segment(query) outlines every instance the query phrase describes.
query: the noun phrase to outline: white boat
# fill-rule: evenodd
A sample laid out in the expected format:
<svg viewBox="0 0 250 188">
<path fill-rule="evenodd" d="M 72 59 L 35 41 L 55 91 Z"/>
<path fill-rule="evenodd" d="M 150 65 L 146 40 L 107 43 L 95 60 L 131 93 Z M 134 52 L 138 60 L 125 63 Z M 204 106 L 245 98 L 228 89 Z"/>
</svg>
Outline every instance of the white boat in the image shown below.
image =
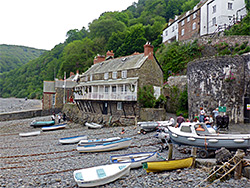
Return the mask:
<svg viewBox="0 0 250 188">
<path fill-rule="evenodd" d="M 139 127 L 140 125 L 142 129 L 146 131 L 153 131 L 157 129 L 159 127 L 163 127 L 172 126 L 173 124 L 173 122 L 167 121 L 148 121 L 146 122 L 138 122 L 137 124 Z"/>
<path fill-rule="evenodd" d="M 100 144 L 109 142 L 114 141 L 121 140 L 121 138 L 119 137 L 110 137 L 112 138 L 100 139 L 91 139 L 89 140 L 83 139 L 79 141 L 78 145 L 87 145 Z"/>
<path fill-rule="evenodd" d="M 22 137 L 36 136 L 40 134 L 40 131 L 33 131 L 33 132 L 19 133 L 19 136 Z"/>
<path fill-rule="evenodd" d="M 48 126 L 42 127 L 43 132 L 44 131 L 48 131 L 62 129 L 66 128 L 66 125 L 68 124 L 57 124 L 59 125 Z"/>
<path fill-rule="evenodd" d="M 103 126 L 103 125 L 98 124 L 96 123 L 92 123 L 94 122 L 90 123 L 86 122 L 85 125 L 89 128 L 96 129 L 104 127 Z"/>
<path fill-rule="evenodd" d="M 114 181 L 120 178 L 125 175 L 129 175 L 130 169 L 130 163 L 125 163 L 127 164 L 112 164 L 99 166 L 87 168 L 82 169 L 74 171 L 73 175 L 74 177 L 74 179 L 79 187 L 93 187 L 103 185 Z"/>
<path fill-rule="evenodd" d="M 110 157 L 110 162 L 113 163 L 118 164 L 131 163 L 130 169 L 131 168 L 137 168 L 142 167 L 142 164 L 143 162 L 154 161 L 157 159 L 157 152 L 142 152 L 138 153 L 134 153 L 121 155 L 114 155 Z"/>
<path fill-rule="evenodd" d="M 132 142 L 132 139 L 130 138 L 125 138 L 115 141 L 108 142 L 99 144 L 83 145 L 79 145 L 77 146 L 77 150 L 80 152 L 97 152 L 108 151 L 117 150 L 129 147 Z"/>
<path fill-rule="evenodd" d="M 212 129 L 214 128 L 207 128 L 207 126 L 203 123 L 192 123 L 184 122 L 186 123 L 182 123 L 180 127 L 176 128 L 172 127 L 168 127 L 170 137 L 173 142 L 178 144 L 181 145 L 188 145 L 210 149 L 218 149 L 222 147 L 224 147 L 228 149 L 246 149 L 250 148 L 250 134 L 218 134 Z"/>
<path fill-rule="evenodd" d="M 79 135 L 81 136 L 76 136 L 70 137 L 60 138 L 59 141 L 61 144 L 72 144 L 77 143 L 81 140 L 86 140 L 87 138 L 87 136 L 85 135 Z"/>
</svg>

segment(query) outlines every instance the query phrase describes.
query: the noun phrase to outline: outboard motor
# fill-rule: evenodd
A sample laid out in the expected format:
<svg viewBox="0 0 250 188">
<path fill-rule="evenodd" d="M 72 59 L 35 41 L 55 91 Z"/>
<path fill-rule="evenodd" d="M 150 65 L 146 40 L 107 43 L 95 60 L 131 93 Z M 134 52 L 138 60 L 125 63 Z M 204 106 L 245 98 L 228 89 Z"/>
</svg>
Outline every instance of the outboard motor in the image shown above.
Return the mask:
<svg viewBox="0 0 250 188">
<path fill-rule="evenodd" d="M 227 128 L 228 130 L 229 120 L 229 116 L 225 115 L 223 117 L 223 128 Z"/>
</svg>

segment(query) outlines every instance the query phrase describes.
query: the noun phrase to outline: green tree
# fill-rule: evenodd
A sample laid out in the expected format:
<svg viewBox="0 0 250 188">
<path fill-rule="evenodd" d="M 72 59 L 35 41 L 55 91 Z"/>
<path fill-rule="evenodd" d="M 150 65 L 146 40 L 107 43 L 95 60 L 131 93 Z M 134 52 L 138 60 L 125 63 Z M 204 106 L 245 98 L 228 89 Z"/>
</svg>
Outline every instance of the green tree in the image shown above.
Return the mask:
<svg viewBox="0 0 250 188">
<path fill-rule="evenodd" d="M 140 88 L 139 87 L 138 96 L 138 100 L 142 107 L 147 108 L 153 108 L 155 106 L 156 100 L 155 96 L 154 95 L 154 89 L 152 85 L 147 85 Z"/>
</svg>

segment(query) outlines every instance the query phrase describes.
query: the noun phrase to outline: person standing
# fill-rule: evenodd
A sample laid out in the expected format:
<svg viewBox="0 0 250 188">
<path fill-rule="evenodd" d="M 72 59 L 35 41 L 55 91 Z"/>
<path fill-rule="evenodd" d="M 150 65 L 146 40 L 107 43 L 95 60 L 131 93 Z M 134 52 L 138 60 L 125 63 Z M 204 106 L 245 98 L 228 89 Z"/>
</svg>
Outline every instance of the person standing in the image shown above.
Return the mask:
<svg viewBox="0 0 250 188">
<path fill-rule="evenodd" d="M 181 123 L 185 122 L 185 120 L 182 113 L 177 117 L 177 121 L 176 119 L 177 122 L 176 127 L 180 127 Z"/>
<path fill-rule="evenodd" d="M 212 111 L 212 112 L 214 116 L 215 121 L 216 119 L 216 118 L 219 114 L 219 110 L 218 112 L 219 109 L 217 107 L 216 109 Z"/>
<path fill-rule="evenodd" d="M 59 112 L 58 117 L 58 123 L 62 122 L 61 121 L 61 112 Z"/>
<path fill-rule="evenodd" d="M 200 122 L 204 122 L 205 113 L 205 109 L 204 111 L 203 107 L 200 107 L 200 115 L 199 120 Z"/>
<path fill-rule="evenodd" d="M 52 121 L 55 121 L 55 113 L 53 113 L 51 117 Z"/>
</svg>

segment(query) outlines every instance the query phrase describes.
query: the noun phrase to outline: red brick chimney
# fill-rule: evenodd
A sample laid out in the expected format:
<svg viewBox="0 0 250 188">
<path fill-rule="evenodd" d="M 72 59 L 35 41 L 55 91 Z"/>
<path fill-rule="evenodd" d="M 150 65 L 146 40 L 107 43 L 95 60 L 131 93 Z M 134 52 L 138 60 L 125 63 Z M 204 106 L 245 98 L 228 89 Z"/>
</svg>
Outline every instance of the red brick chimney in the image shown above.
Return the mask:
<svg viewBox="0 0 250 188">
<path fill-rule="evenodd" d="M 148 60 L 149 59 L 153 60 L 154 59 L 153 54 L 153 48 L 154 48 L 148 41 L 144 46 L 144 56 L 148 56 Z"/>
<path fill-rule="evenodd" d="M 114 55 L 113 50 L 109 51 L 109 49 L 107 53 L 106 52 L 106 57 L 110 57 L 114 58 Z"/>
<path fill-rule="evenodd" d="M 101 55 L 97 55 L 94 59 L 94 64 L 101 63 L 99 62 L 105 61 L 105 56 Z"/>
</svg>

